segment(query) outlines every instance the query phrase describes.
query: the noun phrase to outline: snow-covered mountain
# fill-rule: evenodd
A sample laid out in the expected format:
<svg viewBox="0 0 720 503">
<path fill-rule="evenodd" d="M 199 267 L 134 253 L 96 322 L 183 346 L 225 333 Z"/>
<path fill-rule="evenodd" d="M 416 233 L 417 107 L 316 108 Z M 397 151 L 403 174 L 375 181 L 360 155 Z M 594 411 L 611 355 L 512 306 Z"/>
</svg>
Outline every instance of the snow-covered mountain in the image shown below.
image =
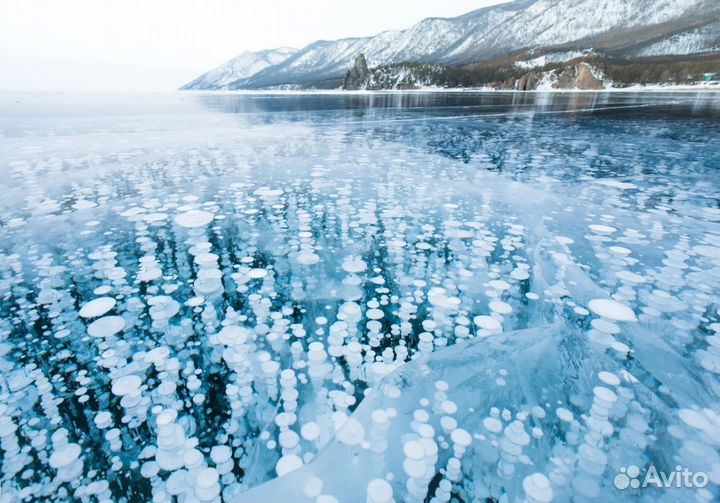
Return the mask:
<svg viewBox="0 0 720 503">
<path fill-rule="evenodd" d="M 720 0 L 517 0 L 512 2 L 480 9 L 456 18 L 428 18 L 405 30 L 384 32 L 372 37 L 350 38 L 333 41 L 317 41 L 296 52 L 281 62 L 227 84 L 231 88 L 260 88 L 278 86 L 322 86 L 342 77 L 360 54 L 364 54 L 369 67 L 406 63 L 438 63 L 449 66 L 466 65 L 523 52 L 548 49 L 581 50 L 634 46 L 635 55 L 646 46 L 665 44 L 649 50 L 654 53 L 665 50 L 670 42 L 662 41 L 676 35 L 682 39 L 677 45 L 688 48 L 688 37 L 712 38 L 706 31 L 698 35 L 692 30 L 702 30 L 705 25 L 711 25 L 707 30 L 716 31 L 712 24 L 720 21 Z"/>
<path fill-rule="evenodd" d="M 607 34 L 628 35 L 641 28 L 679 20 L 684 17 L 695 18 L 705 12 L 718 11 L 718 0 L 538 0 L 517 11 L 513 16 L 487 28 L 472 29 L 444 55 L 447 60 L 463 62 L 501 55 L 526 48 L 559 46 Z"/>
<path fill-rule="evenodd" d="M 185 85 L 181 89 L 226 89 L 233 83 L 239 80 L 248 78 L 269 67 L 281 63 L 298 51 L 293 48 L 284 47 L 256 52 L 247 51 L 202 75 L 193 81 Z"/>
</svg>

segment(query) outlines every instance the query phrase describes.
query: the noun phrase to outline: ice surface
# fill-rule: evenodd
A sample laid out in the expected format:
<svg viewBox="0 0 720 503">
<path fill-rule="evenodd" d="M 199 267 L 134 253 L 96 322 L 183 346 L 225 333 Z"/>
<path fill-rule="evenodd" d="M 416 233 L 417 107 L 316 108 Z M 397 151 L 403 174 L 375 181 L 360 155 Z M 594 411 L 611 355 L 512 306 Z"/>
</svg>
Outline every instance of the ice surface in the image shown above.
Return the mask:
<svg viewBox="0 0 720 503">
<path fill-rule="evenodd" d="M 402 94 L 302 96 L 3 96 L 0 124 L 0 373 L 1 501 L 313 501 L 433 501 L 712 501 L 720 498 L 720 289 L 720 147 L 715 140 L 720 110 L 718 95 L 444 95 Z M 623 489 L 617 474 L 679 466 L 709 475 L 706 487 Z"/>
</svg>

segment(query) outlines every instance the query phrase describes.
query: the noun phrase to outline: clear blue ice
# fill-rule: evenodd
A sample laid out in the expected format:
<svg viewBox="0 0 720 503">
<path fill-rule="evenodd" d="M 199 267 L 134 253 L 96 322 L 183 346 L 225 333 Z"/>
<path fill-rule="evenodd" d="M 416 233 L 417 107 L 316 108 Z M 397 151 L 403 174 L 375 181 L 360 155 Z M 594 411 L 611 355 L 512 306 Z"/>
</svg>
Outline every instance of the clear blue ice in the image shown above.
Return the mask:
<svg viewBox="0 0 720 503">
<path fill-rule="evenodd" d="M 720 491 L 720 95 L 708 92 L 695 94 L 607 93 L 531 94 L 423 93 L 353 94 L 1 95 L 0 103 L 0 502 L 40 501 L 127 502 L 509 502 L 718 501 Z M 622 487 L 630 466 L 671 472 L 678 466 L 706 476 L 692 487 Z"/>
</svg>

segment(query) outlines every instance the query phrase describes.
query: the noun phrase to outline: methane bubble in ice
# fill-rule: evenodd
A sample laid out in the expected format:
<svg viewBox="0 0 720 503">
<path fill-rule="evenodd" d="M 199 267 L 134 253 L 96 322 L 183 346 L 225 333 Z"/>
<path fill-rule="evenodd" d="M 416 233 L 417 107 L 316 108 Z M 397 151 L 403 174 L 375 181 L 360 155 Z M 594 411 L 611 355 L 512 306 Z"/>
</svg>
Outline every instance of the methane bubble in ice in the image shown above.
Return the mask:
<svg viewBox="0 0 720 503">
<path fill-rule="evenodd" d="M 94 321 L 87 327 L 87 332 L 90 336 L 99 338 L 112 336 L 122 331 L 125 326 L 125 320 L 119 316 L 105 316 Z"/>
<path fill-rule="evenodd" d="M 276 467 L 276 471 L 279 477 L 287 474 L 293 471 L 298 469 L 303 466 L 303 462 L 299 457 L 295 455 L 290 454 L 281 457 L 277 463 Z"/>
<path fill-rule="evenodd" d="M 79 311 L 79 316 L 86 318 L 91 318 L 101 316 L 109 311 L 114 307 L 116 303 L 115 299 L 108 297 L 101 297 L 92 300 L 83 305 Z"/>
<path fill-rule="evenodd" d="M 180 227 L 191 228 L 203 227 L 209 224 L 213 219 L 213 214 L 209 212 L 200 210 L 190 210 L 175 217 L 175 221 Z"/>
<path fill-rule="evenodd" d="M 342 265 L 342 269 L 348 272 L 353 273 L 357 273 L 365 271 L 367 264 L 363 260 L 358 257 L 349 257 L 343 261 Z"/>
<path fill-rule="evenodd" d="M 627 306 L 616 301 L 605 299 L 593 299 L 587 304 L 591 311 L 598 315 L 612 320 L 621 321 L 635 321 L 636 319 L 635 314 L 632 309 Z"/>
</svg>

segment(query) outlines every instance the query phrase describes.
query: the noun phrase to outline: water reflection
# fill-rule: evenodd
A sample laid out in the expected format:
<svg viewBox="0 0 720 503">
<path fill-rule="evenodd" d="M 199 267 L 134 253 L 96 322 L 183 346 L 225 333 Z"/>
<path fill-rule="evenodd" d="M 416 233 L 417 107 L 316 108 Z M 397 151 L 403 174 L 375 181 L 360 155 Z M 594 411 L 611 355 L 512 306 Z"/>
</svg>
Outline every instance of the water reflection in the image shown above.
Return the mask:
<svg viewBox="0 0 720 503">
<path fill-rule="evenodd" d="M 375 120 L 444 118 L 458 116 L 527 114 L 541 112 L 600 114 L 610 112 L 619 116 L 635 116 L 638 112 L 624 114 L 619 110 L 648 109 L 640 112 L 644 118 L 663 116 L 686 118 L 690 116 L 716 120 L 720 114 L 720 93 L 708 92 L 678 93 L 625 93 L 613 92 L 523 93 L 453 92 L 447 93 L 429 92 L 389 93 L 320 93 L 298 94 L 199 94 L 193 96 L 205 106 L 212 110 L 245 115 L 262 114 L 264 121 L 317 121 L 359 119 Z"/>
<path fill-rule="evenodd" d="M 369 138 L 411 146 L 486 170 L 507 174 L 516 179 L 535 179 L 549 176 L 559 180 L 576 181 L 588 176 L 595 178 L 642 175 L 687 177 L 715 171 L 720 164 L 720 151 L 706 140 L 717 133 L 720 114 L 720 95 L 712 93 L 374 93 L 370 94 L 276 95 L 199 95 L 198 100 L 210 109 L 235 114 L 242 123 L 302 123 L 344 134 L 349 141 L 364 142 Z"/>
</svg>

